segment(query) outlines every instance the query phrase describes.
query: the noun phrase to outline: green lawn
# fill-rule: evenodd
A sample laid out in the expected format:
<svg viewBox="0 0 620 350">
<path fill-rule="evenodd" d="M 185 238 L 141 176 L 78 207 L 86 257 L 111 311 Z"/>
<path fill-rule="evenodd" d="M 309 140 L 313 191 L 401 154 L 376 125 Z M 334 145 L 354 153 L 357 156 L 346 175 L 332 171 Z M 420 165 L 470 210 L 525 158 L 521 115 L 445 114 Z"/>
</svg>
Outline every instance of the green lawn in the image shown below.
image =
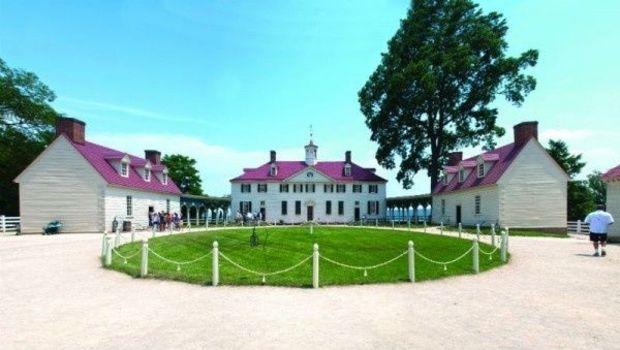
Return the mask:
<svg viewBox="0 0 620 350">
<path fill-rule="evenodd" d="M 256 229 L 261 241 L 259 247 L 251 247 L 249 243 L 251 229 L 235 229 L 165 236 L 149 240 L 149 247 L 162 256 L 175 261 L 191 261 L 211 251 L 213 240 L 218 240 L 220 252 L 241 265 L 256 271 L 267 273 L 287 268 L 312 255 L 312 243 L 319 243 L 320 255 L 349 265 L 370 266 L 386 261 L 406 251 L 409 239 L 414 241 L 416 251 L 434 260 L 449 261 L 461 255 L 471 247 L 471 241 L 448 237 L 411 232 L 369 228 L 330 227 L 324 226 L 315 227 L 313 235 L 309 233 L 309 227 L 263 227 Z M 322 286 L 335 285 L 402 282 L 407 280 L 407 259 L 405 255 L 389 265 L 368 271 L 365 277 L 363 271 L 347 269 L 323 260 L 320 261 L 320 282 Z M 211 284 L 211 256 L 192 264 L 184 265 L 178 270 L 176 265 L 149 254 L 149 277 L 177 280 L 199 284 Z M 457 262 L 449 265 L 445 271 L 443 266 L 432 264 L 416 256 L 416 281 L 420 281 L 471 273 L 473 256 L 469 255 Z M 312 280 L 312 263 L 310 259 L 294 271 L 265 278 L 268 285 L 309 287 Z M 220 285 L 262 285 L 262 277 L 242 271 L 220 257 Z M 125 261 L 114 253 L 111 268 L 135 276 L 139 276 L 140 254 Z M 490 261 L 487 255 L 480 254 L 480 272 L 501 265 L 498 250 Z M 140 243 L 129 243 L 118 248 L 119 252 L 126 256 L 138 252 Z M 493 249 L 488 245 L 480 244 L 481 249 L 488 252 Z"/>
<path fill-rule="evenodd" d="M 546 237 L 565 238 L 569 237 L 567 233 L 557 233 L 545 232 L 534 229 L 509 229 L 510 236 L 516 236 L 539 237 Z M 481 235 L 491 235 L 491 228 L 488 226 L 481 226 Z M 476 226 L 463 226 L 463 231 L 474 234 L 476 233 Z M 458 226 L 445 226 L 444 229 L 448 231 L 458 232 Z M 500 230 L 496 229 L 496 234 L 498 238 L 501 234 Z"/>
</svg>

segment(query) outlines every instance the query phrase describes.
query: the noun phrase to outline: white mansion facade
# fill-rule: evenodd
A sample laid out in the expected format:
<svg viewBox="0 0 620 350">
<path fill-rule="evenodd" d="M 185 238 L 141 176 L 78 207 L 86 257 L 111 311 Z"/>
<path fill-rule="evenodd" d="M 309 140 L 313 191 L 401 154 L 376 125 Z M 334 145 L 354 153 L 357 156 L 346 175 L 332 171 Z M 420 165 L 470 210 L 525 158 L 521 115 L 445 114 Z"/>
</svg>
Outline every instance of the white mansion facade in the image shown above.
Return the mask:
<svg viewBox="0 0 620 350">
<path fill-rule="evenodd" d="M 277 161 L 275 151 L 270 151 L 270 161 L 258 167 L 243 169 L 243 174 L 231 180 L 231 203 L 232 209 L 244 215 L 249 212 L 260 213 L 263 220 L 290 223 L 296 223 L 310 221 L 332 223 L 344 223 L 364 218 L 369 219 L 383 218 L 386 206 L 386 180 L 375 174 L 375 169 L 361 167 L 351 161 L 351 151 L 345 152 L 345 161 L 317 161 L 317 146 L 311 141 L 305 147 L 305 161 Z"/>
</svg>

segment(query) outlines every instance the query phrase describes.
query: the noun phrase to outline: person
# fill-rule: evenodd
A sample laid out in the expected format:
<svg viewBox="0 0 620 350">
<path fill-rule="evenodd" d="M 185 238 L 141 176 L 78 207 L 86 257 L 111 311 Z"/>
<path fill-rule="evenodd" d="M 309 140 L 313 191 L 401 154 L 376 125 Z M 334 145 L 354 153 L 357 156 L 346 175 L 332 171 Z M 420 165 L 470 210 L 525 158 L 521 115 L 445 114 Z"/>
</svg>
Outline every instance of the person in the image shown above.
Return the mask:
<svg viewBox="0 0 620 350">
<path fill-rule="evenodd" d="M 613 224 L 614 220 L 611 214 L 607 213 L 603 204 L 598 204 L 597 210 L 587 215 L 584 222 L 589 224 L 590 232 L 590 240 L 592 243 L 595 251 L 594 256 L 606 256 L 606 251 L 605 251 L 607 239 L 607 234 L 609 225 Z M 598 247 L 600 242 L 600 248 Z"/>
<path fill-rule="evenodd" d="M 157 212 L 153 212 L 152 215 L 152 227 L 153 231 L 157 231 L 159 228 L 159 216 Z"/>
</svg>

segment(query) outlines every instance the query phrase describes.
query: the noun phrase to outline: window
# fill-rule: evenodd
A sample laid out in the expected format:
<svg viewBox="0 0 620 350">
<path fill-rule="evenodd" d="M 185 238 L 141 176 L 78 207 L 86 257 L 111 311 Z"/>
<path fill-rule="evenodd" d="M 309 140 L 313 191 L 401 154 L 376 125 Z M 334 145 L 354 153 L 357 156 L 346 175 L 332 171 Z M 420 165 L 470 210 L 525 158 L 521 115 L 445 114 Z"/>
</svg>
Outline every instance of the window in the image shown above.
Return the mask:
<svg viewBox="0 0 620 350">
<path fill-rule="evenodd" d="M 347 177 L 351 176 L 351 166 L 350 164 L 346 164 L 344 170 L 344 176 Z"/>
<path fill-rule="evenodd" d="M 240 204 L 240 212 L 243 214 L 245 214 L 252 211 L 252 202 L 250 201 L 241 201 Z"/>
<path fill-rule="evenodd" d="M 368 192 L 371 193 L 378 193 L 378 185 L 369 185 L 368 188 Z"/>
<path fill-rule="evenodd" d="M 121 176 L 126 177 L 128 177 L 128 163 L 126 162 L 121 162 Z"/>
<path fill-rule="evenodd" d="M 303 184 L 294 184 L 293 187 L 293 192 L 298 192 L 303 193 Z"/>
<path fill-rule="evenodd" d="M 267 191 L 267 184 L 258 184 L 257 187 L 257 192 L 262 193 L 266 193 Z"/>
<path fill-rule="evenodd" d="M 287 215 L 288 208 L 288 204 L 287 201 L 282 201 L 281 204 L 281 215 Z"/>
<path fill-rule="evenodd" d="M 270 170 L 270 176 L 276 176 L 277 174 L 277 166 L 275 165 L 271 165 Z"/>
<path fill-rule="evenodd" d="M 295 214 L 297 215 L 301 215 L 301 201 L 295 201 Z"/>
<path fill-rule="evenodd" d="M 336 192 L 339 193 L 345 193 L 346 191 L 346 184 L 337 184 L 336 187 Z"/>
<path fill-rule="evenodd" d="M 315 191 L 315 184 L 305 184 L 305 191 L 308 193 L 314 193 Z"/>
<path fill-rule="evenodd" d="M 358 184 L 353 184 L 352 187 L 352 192 L 355 193 L 361 193 L 362 191 L 362 185 Z"/>
<path fill-rule="evenodd" d="M 288 193 L 289 191 L 289 185 L 287 184 L 280 184 L 280 193 L 284 193 L 282 192 Z"/>
<path fill-rule="evenodd" d="M 446 209 L 446 204 L 445 199 L 442 199 L 441 202 L 441 215 L 445 215 Z"/>
<path fill-rule="evenodd" d="M 241 184 L 241 193 L 250 193 L 251 191 L 251 184 Z"/>
<path fill-rule="evenodd" d="M 168 177 L 167 173 L 163 173 L 162 176 L 163 181 L 163 185 L 167 185 L 168 181 Z"/>
<path fill-rule="evenodd" d="M 480 162 L 477 167 L 477 174 L 479 178 L 484 177 L 485 175 L 485 169 L 484 162 Z"/>
<path fill-rule="evenodd" d="M 367 204 L 367 214 L 370 215 L 378 215 L 379 213 L 379 201 L 369 201 Z"/>
<path fill-rule="evenodd" d="M 169 214 L 170 210 L 170 199 L 166 199 L 166 210 Z"/>
<path fill-rule="evenodd" d="M 151 170 L 149 169 L 145 169 L 144 180 L 148 182 L 150 182 L 151 174 Z"/>
<path fill-rule="evenodd" d="M 344 201 L 339 201 L 338 204 L 338 215 L 344 215 Z"/>
<path fill-rule="evenodd" d="M 127 196 L 126 199 L 126 215 L 131 218 L 133 211 L 132 196 Z"/>
<path fill-rule="evenodd" d="M 330 201 L 326 201 L 326 215 L 331 215 L 332 211 L 332 202 Z"/>
<path fill-rule="evenodd" d="M 464 182 L 465 178 L 465 171 L 464 169 L 460 169 L 458 173 L 459 178 L 459 182 Z"/>
<path fill-rule="evenodd" d="M 476 196 L 475 197 L 475 214 L 477 215 L 481 214 L 481 197 L 482 196 L 478 195 Z"/>
<path fill-rule="evenodd" d="M 333 193 L 334 191 L 334 185 L 332 184 L 325 184 L 324 187 L 324 192 L 327 193 Z"/>
</svg>

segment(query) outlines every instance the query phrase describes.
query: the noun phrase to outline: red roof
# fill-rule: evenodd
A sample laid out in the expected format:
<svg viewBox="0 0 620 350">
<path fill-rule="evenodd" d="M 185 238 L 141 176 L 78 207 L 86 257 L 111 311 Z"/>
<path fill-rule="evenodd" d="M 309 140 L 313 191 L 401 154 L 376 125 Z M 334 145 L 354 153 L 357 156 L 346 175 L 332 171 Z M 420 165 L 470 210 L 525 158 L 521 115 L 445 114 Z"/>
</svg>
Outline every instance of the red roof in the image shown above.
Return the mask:
<svg viewBox="0 0 620 350">
<path fill-rule="evenodd" d="M 150 181 L 145 181 L 141 175 L 137 172 L 136 167 L 143 166 L 146 164 L 146 160 L 135 156 L 86 141 L 82 144 L 72 142 L 67 138 L 76 149 L 93 167 L 105 180 L 109 184 L 140 190 L 165 193 L 177 194 L 181 194 L 181 192 L 175 183 L 169 177 L 166 185 L 160 182 L 157 176 L 151 176 Z M 122 177 L 115 168 L 111 165 L 109 161 L 114 159 L 119 160 L 126 155 L 130 158 L 129 177 Z M 153 172 L 161 171 L 165 168 L 162 164 L 157 164 L 152 167 Z"/>
<path fill-rule="evenodd" d="M 512 143 L 467 159 L 461 162 L 466 168 L 477 161 L 478 157 L 482 156 L 485 161 L 492 161 L 491 165 L 484 177 L 479 178 L 475 169 L 469 171 L 467 178 L 462 182 L 458 182 L 458 176 L 454 176 L 449 183 L 445 184 L 440 181 L 434 188 L 432 193 L 436 194 L 473 188 L 475 187 L 495 184 L 505 172 L 523 148 L 524 145 L 520 146 L 516 146 L 516 144 Z"/>
<path fill-rule="evenodd" d="M 620 165 L 618 166 L 613 168 L 609 170 L 604 174 L 602 175 L 602 179 L 609 181 L 611 180 L 620 179 Z"/>
<path fill-rule="evenodd" d="M 277 171 L 277 176 L 269 176 L 271 163 L 265 163 L 257 168 L 243 169 L 243 174 L 231 180 L 231 182 L 256 181 L 277 182 L 283 181 L 309 167 L 304 161 L 276 161 Z M 359 166 L 351 162 L 351 176 L 344 176 L 345 161 L 334 161 L 332 162 L 317 162 L 314 167 L 319 172 L 335 181 L 340 182 L 366 181 L 371 182 L 388 182 L 374 173 L 374 169 L 364 168 Z"/>
</svg>

